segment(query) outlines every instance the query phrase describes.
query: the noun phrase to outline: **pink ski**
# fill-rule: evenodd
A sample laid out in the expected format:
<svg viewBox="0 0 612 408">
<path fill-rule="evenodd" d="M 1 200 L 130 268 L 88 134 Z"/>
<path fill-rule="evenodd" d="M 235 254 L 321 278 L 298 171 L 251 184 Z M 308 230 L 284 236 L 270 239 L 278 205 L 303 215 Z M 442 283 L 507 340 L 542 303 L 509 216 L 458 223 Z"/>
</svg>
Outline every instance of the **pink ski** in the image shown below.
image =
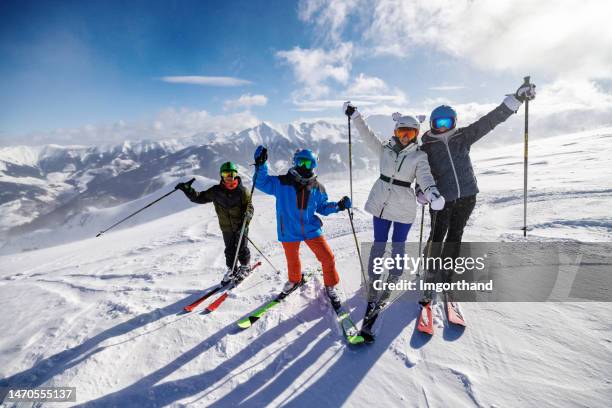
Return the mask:
<svg viewBox="0 0 612 408">
<path fill-rule="evenodd" d="M 431 306 L 431 302 L 426 303 L 421 305 L 421 309 L 418 322 L 417 328 L 420 332 L 428 334 L 433 336 L 433 320 Z"/>
<path fill-rule="evenodd" d="M 466 325 L 465 321 L 458 303 L 454 301 L 450 295 L 446 293 L 446 309 L 447 313 L 448 321 L 453 324 L 463 326 L 465 327 Z"/>
</svg>

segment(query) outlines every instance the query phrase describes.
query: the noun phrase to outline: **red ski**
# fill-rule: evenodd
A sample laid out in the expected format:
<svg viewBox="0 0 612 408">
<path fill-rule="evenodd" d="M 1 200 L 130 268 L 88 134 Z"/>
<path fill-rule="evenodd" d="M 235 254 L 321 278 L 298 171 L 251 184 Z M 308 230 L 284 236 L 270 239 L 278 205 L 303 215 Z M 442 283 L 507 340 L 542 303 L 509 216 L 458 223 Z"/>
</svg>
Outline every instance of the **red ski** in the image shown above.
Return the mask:
<svg viewBox="0 0 612 408">
<path fill-rule="evenodd" d="M 184 307 L 184 311 L 189 312 L 193 311 L 195 308 L 207 299 L 221 290 L 222 290 L 231 286 L 231 282 L 223 286 L 220 284 L 216 287 L 210 290 L 191 304 Z M 224 297 L 223 300 L 219 301 L 224 294 L 227 298 L 227 292 L 226 292 L 212 304 L 219 302 L 215 308 L 216 309 L 225 299 Z M 261 261 L 255 263 L 251 268 L 251 272 L 257 267 L 261 265 Z"/>
<path fill-rule="evenodd" d="M 225 300 L 228 296 L 228 291 L 226 291 L 213 302 L 209 305 L 208 305 L 206 309 L 209 313 L 217 309 Z"/>
<path fill-rule="evenodd" d="M 466 325 L 465 321 L 458 303 L 453 300 L 451 296 L 447 292 L 446 297 L 446 308 L 448 321 L 453 324 L 463 326 L 465 327 Z"/>
<path fill-rule="evenodd" d="M 227 298 L 229 294 L 230 291 L 234 288 L 240 283 L 243 281 L 233 284 L 231 284 L 221 296 L 220 296 L 208 306 L 207 306 L 206 310 L 208 313 L 212 312 L 218 308 Z M 251 274 L 253 270 L 262 264 L 261 261 L 260 261 L 251 266 L 250 272 L 251 271 L 247 277 Z"/>
<path fill-rule="evenodd" d="M 433 320 L 431 306 L 431 302 L 426 302 L 428 303 L 421 304 L 421 310 L 419 316 L 417 328 L 420 332 L 428 334 L 433 336 Z"/>
<path fill-rule="evenodd" d="M 190 312 L 192 311 L 199 305 L 204 301 L 216 293 L 220 290 L 227 285 L 218 285 L 218 286 L 212 289 L 207 292 L 202 296 L 192 303 L 184 307 L 184 311 L 186 312 Z"/>
</svg>

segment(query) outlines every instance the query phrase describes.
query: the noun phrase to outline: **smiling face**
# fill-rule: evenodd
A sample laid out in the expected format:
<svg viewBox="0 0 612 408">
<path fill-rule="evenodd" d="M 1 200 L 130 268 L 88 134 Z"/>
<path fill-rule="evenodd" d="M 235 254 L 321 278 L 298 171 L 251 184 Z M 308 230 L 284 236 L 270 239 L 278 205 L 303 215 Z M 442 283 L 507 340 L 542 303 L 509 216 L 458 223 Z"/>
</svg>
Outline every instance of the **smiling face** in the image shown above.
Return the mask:
<svg viewBox="0 0 612 408">
<path fill-rule="evenodd" d="M 395 129 L 394 134 L 399 140 L 402 145 L 405 146 L 416 140 L 419 132 L 417 129 L 411 128 L 402 128 L 404 127 Z"/>
</svg>

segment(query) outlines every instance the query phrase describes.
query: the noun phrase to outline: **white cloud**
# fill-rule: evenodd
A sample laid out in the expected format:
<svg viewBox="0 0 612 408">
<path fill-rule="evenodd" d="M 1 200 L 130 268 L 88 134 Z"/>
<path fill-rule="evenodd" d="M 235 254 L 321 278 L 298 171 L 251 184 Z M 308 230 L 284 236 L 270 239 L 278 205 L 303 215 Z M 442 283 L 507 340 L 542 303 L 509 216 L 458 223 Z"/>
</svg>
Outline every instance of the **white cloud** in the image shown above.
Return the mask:
<svg viewBox="0 0 612 408">
<path fill-rule="evenodd" d="M 596 0 L 499 0 L 492 1 L 478 0 L 353 0 L 350 7 L 344 7 L 337 0 L 301 2 L 300 15 L 302 20 L 314 25 L 327 38 L 341 40 L 342 31 L 355 26 L 363 36 L 359 44 L 374 51 L 363 55 L 389 55 L 408 58 L 417 47 L 450 55 L 482 69 L 522 74 L 526 72 L 553 78 L 568 75 L 591 79 L 612 78 L 612 24 L 608 24 L 612 11 L 612 2 Z"/>
<path fill-rule="evenodd" d="M 330 89 L 326 82 L 334 82 L 342 84 L 346 84 L 349 78 L 351 67 L 351 56 L 353 47 L 351 43 L 341 43 L 335 48 L 328 51 L 321 48 L 304 49 L 297 47 L 287 51 L 280 51 L 276 53 L 276 56 L 291 66 L 295 77 L 302 87 L 294 96 L 296 97 L 317 98 L 329 94 Z"/>
<path fill-rule="evenodd" d="M 390 87 L 385 81 L 380 78 L 373 76 L 369 76 L 361 73 L 352 81 L 344 92 L 346 99 L 351 101 L 361 107 L 374 106 L 379 105 L 376 107 L 385 106 L 392 106 L 396 108 L 403 106 L 407 103 L 407 99 L 405 93 L 399 89 Z"/>
<path fill-rule="evenodd" d="M 370 76 L 360 73 L 351 84 L 349 89 L 349 93 L 355 95 L 370 95 L 383 93 L 388 91 L 388 87 L 384 80 L 377 77 Z"/>
<path fill-rule="evenodd" d="M 44 132 L 34 132 L 24 137 L 18 137 L 8 138 L 3 142 L 8 145 L 15 144 L 23 144 L 24 139 L 28 140 L 28 145 L 56 144 L 67 145 L 75 144 L 86 145 L 97 145 L 105 143 L 120 143 L 126 140 L 156 140 L 188 137 L 201 132 L 213 132 L 228 133 L 243 130 L 257 125 L 261 121 L 250 112 L 246 111 L 223 115 L 213 115 L 206 111 L 201 111 L 186 109 L 167 108 L 161 111 L 149 121 L 133 122 L 118 121 L 111 124 L 86 125 L 76 128 L 62 128 Z"/>
<path fill-rule="evenodd" d="M 358 2 L 342 0 L 310 0 L 306 1 L 302 0 L 299 4 L 298 17 L 303 21 L 317 25 L 316 33 L 325 40 L 333 42 L 338 42 L 347 22 L 347 18 L 352 11 L 357 7 Z"/>
<path fill-rule="evenodd" d="M 462 90 L 466 88 L 465 86 L 455 85 L 439 85 L 441 86 L 437 86 L 429 87 L 430 90 L 439 91 L 449 91 Z"/>
<path fill-rule="evenodd" d="M 161 78 L 162 81 L 170 83 L 189 84 L 208 86 L 231 87 L 251 84 L 253 82 L 239 78 L 220 76 L 166 76 Z"/>
<path fill-rule="evenodd" d="M 239 98 L 231 100 L 224 101 L 224 107 L 226 110 L 240 108 L 248 108 L 252 106 L 264 106 L 268 103 L 268 99 L 265 95 L 255 94 L 257 95 L 246 94 L 242 94 Z"/>
<path fill-rule="evenodd" d="M 166 137 L 174 135 L 170 137 L 181 137 L 190 136 L 198 132 L 220 132 L 224 133 L 242 130 L 249 127 L 256 126 L 260 121 L 251 113 L 247 111 L 223 115 L 213 115 L 204 110 L 200 111 L 196 111 L 184 108 L 180 109 L 168 108 L 159 113 L 156 119 L 161 125 L 160 137 Z"/>
<path fill-rule="evenodd" d="M 481 69 L 518 73 L 526 72 L 543 74 L 555 77 L 564 74 L 578 75 L 588 78 L 612 78 L 612 27 L 609 23 L 609 17 L 612 13 L 612 2 L 592 0 L 543 0 L 536 2 L 524 0 L 471 1 L 465 0 L 418 0 L 410 1 L 378 0 L 368 15 L 362 13 L 361 17 L 369 21 L 364 38 L 372 44 L 378 52 L 402 56 L 408 55 L 407 47 L 428 47 L 470 62 Z"/>
<path fill-rule="evenodd" d="M 612 111 L 612 94 L 608 93 L 599 85 L 595 81 L 572 79 L 560 79 L 538 90 L 537 101 L 535 108 L 544 113 L 548 114 L 552 114 L 569 111 L 583 112 L 587 111 L 600 112 L 608 112 Z"/>
<path fill-rule="evenodd" d="M 378 111 L 380 108 L 391 109 L 405 105 L 407 101 L 405 94 L 400 90 L 389 86 L 381 78 L 370 76 L 361 73 L 355 78 L 350 80 L 345 89 L 334 92 L 334 97 L 325 99 L 317 98 L 294 98 L 293 102 L 297 111 L 308 112 L 331 110 L 341 110 L 342 106 L 345 101 L 350 100 L 361 109 L 365 107 L 368 112 Z"/>
<path fill-rule="evenodd" d="M 402 58 L 410 57 L 417 52 L 443 59 L 462 66 L 466 63 L 487 72 L 498 72 L 520 77 L 527 73 L 531 74 L 538 86 L 538 96 L 533 105 L 534 124 L 549 134 L 559 125 L 559 130 L 571 131 L 586 126 L 608 126 L 612 120 L 612 93 L 601 86 L 601 80 L 612 80 L 612 26 L 608 21 L 612 12 L 612 2 L 592 0 L 498 0 L 494 1 L 474 0 L 352 0 L 352 7 L 340 9 L 334 0 L 301 3 L 300 17 L 320 31 L 328 31 L 322 37 L 341 43 L 343 34 L 356 33 L 362 36 L 349 57 L 366 59 L 381 55 Z M 419 106 L 411 108 L 402 94 L 390 89 L 382 79 L 361 74 L 353 82 L 348 84 L 345 93 L 356 101 L 357 90 L 364 89 L 363 96 L 381 95 L 381 99 L 373 104 L 373 99 L 360 101 L 367 113 L 385 113 L 393 109 L 416 112 L 429 108 L 435 101 L 425 101 Z M 458 104 L 466 119 L 475 119 L 494 104 Z M 323 100 L 313 98 L 301 106 L 301 110 L 319 110 L 341 98 L 337 96 Z M 432 91 L 461 91 L 464 86 L 444 84 L 428 88 Z M 333 93 L 328 88 L 325 97 Z M 395 100 L 385 100 L 395 95 Z"/>
<path fill-rule="evenodd" d="M 330 99 L 294 100 L 295 110 L 303 112 L 313 112 L 333 110 L 340 112 L 344 103 L 349 100 L 354 104 L 362 111 L 371 114 L 394 109 L 397 110 L 407 102 L 402 92 L 395 95 L 362 95 L 354 97 L 346 96 L 342 98 Z"/>
</svg>

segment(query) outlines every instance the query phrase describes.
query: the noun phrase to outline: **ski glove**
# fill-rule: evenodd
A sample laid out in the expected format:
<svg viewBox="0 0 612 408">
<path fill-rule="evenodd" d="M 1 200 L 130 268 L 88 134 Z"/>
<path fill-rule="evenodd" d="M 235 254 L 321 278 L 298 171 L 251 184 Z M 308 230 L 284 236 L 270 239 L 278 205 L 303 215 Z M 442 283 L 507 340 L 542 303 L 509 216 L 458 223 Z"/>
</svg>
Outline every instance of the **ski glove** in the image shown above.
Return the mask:
<svg viewBox="0 0 612 408">
<path fill-rule="evenodd" d="M 415 187 L 415 193 L 418 204 L 422 205 L 423 206 L 427 204 L 428 202 L 420 186 L 421 185 L 416 184 Z"/>
<path fill-rule="evenodd" d="M 352 207 L 352 204 L 350 198 L 346 196 L 345 196 L 337 203 L 338 205 L 338 207 L 339 211 L 343 211 Z"/>
<path fill-rule="evenodd" d="M 191 185 L 185 182 L 181 182 L 176 185 L 175 188 L 176 189 L 183 191 L 186 194 L 190 193 L 192 189 Z"/>
<path fill-rule="evenodd" d="M 536 94 L 536 85 L 532 84 L 522 84 L 517 90 L 514 95 L 520 102 L 524 102 L 526 100 L 531 100 L 535 98 Z"/>
<path fill-rule="evenodd" d="M 425 190 L 425 197 L 430 204 L 430 208 L 435 211 L 438 211 L 443 209 L 445 205 L 445 200 L 443 196 L 441 196 L 436 186 L 432 186 Z"/>
<path fill-rule="evenodd" d="M 348 101 L 344 103 L 343 108 L 344 113 L 351 119 L 355 119 L 360 116 L 360 114 L 356 106 L 355 106 L 349 101 Z"/>
<path fill-rule="evenodd" d="M 439 211 L 445 208 L 445 200 L 443 196 L 438 196 L 440 197 L 435 198 L 431 201 L 430 202 L 430 208 L 435 211 Z"/>
<path fill-rule="evenodd" d="M 257 147 L 257 148 L 254 155 L 254 158 L 256 166 L 260 166 L 266 163 L 267 159 L 267 148 L 262 145 L 261 145 Z"/>
<path fill-rule="evenodd" d="M 427 199 L 422 191 L 418 191 L 417 194 L 416 198 L 418 203 L 419 204 L 423 206 L 427 204 L 428 203 Z"/>
<path fill-rule="evenodd" d="M 246 216 L 244 216 L 247 222 L 250 222 L 252 220 L 254 213 L 253 215 L 253 211 L 249 210 L 246 210 L 245 215 Z"/>
</svg>

